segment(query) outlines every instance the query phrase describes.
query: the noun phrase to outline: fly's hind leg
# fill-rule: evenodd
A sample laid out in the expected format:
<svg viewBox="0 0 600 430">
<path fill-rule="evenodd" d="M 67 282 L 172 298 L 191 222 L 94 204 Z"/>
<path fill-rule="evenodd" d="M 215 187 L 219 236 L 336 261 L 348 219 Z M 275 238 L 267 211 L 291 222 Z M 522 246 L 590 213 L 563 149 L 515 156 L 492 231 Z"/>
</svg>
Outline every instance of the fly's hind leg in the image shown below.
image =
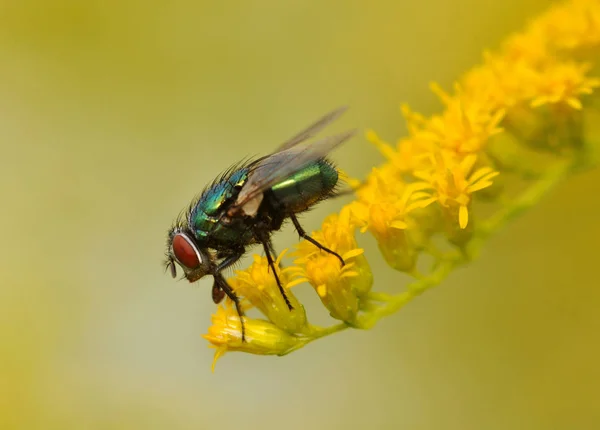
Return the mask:
<svg viewBox="0 0 600 430">
<path fill-rule="evenodd" d="M 324 246 L 314 239 L 308 235 L 299 222 L 297 218 L 294 214 L 291 214 L 290 217 L 300 237 L 306 240 L 314 245 L 321 250 L 333 255 L 338 258 L 342 266 L 346 265 L 345 264 L 344 260 L 339 254 L 332 250 Z"/>
</svg>

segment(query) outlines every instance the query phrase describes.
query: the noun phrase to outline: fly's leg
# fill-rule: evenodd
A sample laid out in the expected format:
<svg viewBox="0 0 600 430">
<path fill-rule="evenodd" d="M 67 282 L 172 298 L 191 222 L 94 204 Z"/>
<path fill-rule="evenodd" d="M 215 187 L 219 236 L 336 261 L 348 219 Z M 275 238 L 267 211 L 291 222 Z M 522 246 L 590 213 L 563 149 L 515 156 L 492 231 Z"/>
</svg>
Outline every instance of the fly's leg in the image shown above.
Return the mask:
<svg viewBox="0 0 600 430">
<path fill-rule="evenodd" d="M 218 265 L 215 270 L 215 272 L 220 272 L 225 269 L 229 267 L 239 260 L 244 253 L 244 249 L 239 249 L 232 252 L 231 251 L 223 254 L 218 253 L 216 258 L 224 258 Z M 212 290 L 212 298 L 214 303 L 217 304 L 221 302 L 226 294 L 222 288 L 220 282 L 214 282 Z"/>
<path fill-rule="evenodd" d="M 254 235 L 258 241 L 262 244 L 269 266 L 272 271 L 281 294 L 283 297 L 289 310 L 293 310 L 294 309 L 289 300 L 282 285 L 276 270 L 275 263 L 274 259 L 272 254 L 274 249 L 271 241 L 266 230 L 262 229 L 260 225 L 256 225 L 254 229 Z"/>
<path fill-rule="evenodd" d="M 243 249 L 235 252 L 235 253 L 228 256 L 217 266 L 213 272 L 214 283 L 212 291 L 213 300 L 216 304 L 221 301 L 225 293 L 234 303 L 240 320 L 241 326 L 242 342 L 245 342 L 245 325 L 243 317 L 244 313 L 241 307 L 240 300 L 236 293 L 227 282 L 221 272 L 225 269 L 233 264 L 240 259 L 244 252 Z"/>
<path fill-rule="evenodd" d="M 342 266 L 346 265 L 343 258 L 337 253 L 330 249 L 322 245 L 314 239 L 307 234 L 300 224 L 297 218 L 294 214 L 291 214 L 290 217 L 300 237 L 301 237 L 314 245 L 321 250 L 333 255 L 338 258 Z"/>
<path fill-rule="evenodd" d="M 272 241 L 269 240 L 268 243 L 269 249 L 272 256 L 274 256 L 278 255 L 276 251 L 274 245 L 273 247 Z M 279 268 L 281 269 L 285 267 L 283 263 L 281 261 L 279 264 Z M 269 270 L 271 270 L 271 267 L 269 267 Z"/>
<path fill-rule="evenodd" d="M 269 250 L 271 254 L 271 255 L 276 256 L 277 254 L 277 253 L 272 243 L 272 241 L 268 240 L 267 243 L 268 248 L 269 246 Z"/>
<path fill-rule="evenodd" d="M 272 245 L 270 239 L 262 242 L 269 266 L 273 272 L 276 282 L 281 293 L 290 311 L 294 309 L 290 302 L 287 296 L 279 278 L 275 267 L 275 263 L 271 254 Z"/>
<path fill-rule="evenodd" d="M 240 320 L 241 326 L 242 342 L 245 342 L 245 325 L 243 317 L 244 313 L 241 307 L 240 301 L 237 295 L 234 291 L 229 285 L 226 280 L 220 272 L 218 272 L 213 275 L 215 280 L 215 284 L 217 284 L 219 289 L 223 291 L 234 303 Z"/>
</svg>

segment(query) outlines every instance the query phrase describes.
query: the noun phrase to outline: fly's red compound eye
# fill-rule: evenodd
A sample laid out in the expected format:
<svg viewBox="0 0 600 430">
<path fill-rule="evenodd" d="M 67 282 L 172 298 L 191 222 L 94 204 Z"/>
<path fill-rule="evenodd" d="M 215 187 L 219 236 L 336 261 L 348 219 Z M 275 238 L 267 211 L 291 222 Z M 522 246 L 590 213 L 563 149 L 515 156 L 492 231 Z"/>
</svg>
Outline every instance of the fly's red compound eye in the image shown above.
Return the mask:
<svg viewBox="0 0 600 430">
<path fill-rule="evenodd" d="M 172 244 L 173 252 L 176 258 L 181 264 L 190 269 L 195 269 L 199 267 L 201 263 L 197 252 L 194 246 L 191 242 L 185 235 L 181 234 L 176 234 L 173 239 Z"/>
</svg>

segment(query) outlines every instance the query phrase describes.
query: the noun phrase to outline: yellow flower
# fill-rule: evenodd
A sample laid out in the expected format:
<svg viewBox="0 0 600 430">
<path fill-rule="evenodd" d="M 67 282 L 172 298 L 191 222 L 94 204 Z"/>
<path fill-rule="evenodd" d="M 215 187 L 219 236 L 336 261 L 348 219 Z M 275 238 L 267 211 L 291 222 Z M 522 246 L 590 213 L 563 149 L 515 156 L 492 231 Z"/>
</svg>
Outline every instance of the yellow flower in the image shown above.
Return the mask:
<svg viewBox="0 0 600 430">
<path fill-rule="evenodd" d="M 490 137 L 502 131 L 499 125 L 505 114 L 504 109 L 495 109 L 494 105 L 483 104 L 481 100 L 470 98 L 465 95 L 460 86 L 456 85 L 456 95 L 452 97 L 435 84 L 432 84 L 432 89 L 440 98 L 446 106 L 444 113 L 432 117 L 424 123 L 417 117 L 407 118 L 407 121 L 412 121 L 411 128 L 414 137 L 420 140 L 433 142 L 436 146 L 457 154 L 469 154 L 481 150 Z"/>
<path fill-rule="evenodd" d="M 360 224 L 362 232 L 368 231 L 374 236 L 383 255 L 390 266 L 401 271 L 412 272 L 416 263 L 417 247 L 407 230 L 417 227 L 410 219 L 409 214 L 418 209 L 424 208 L 435 200 L 418 190 L 428 188 L 428 184 L 413 184 L 407 185 L 398 179 L 395 170 L 388 165 L 372 171 L 365 186 L 359 194 L 359 199 L 350 205 L 353 214 Z"/>
<path fill-rule="evenodd" d="M 253 255 L 254 262 L 249 268 L 236 272 L 236 277 L 229 279 L 229 283 L 238 295 L 247 299 L 252 305 L 256 307 L 276 326 L 288 332 L 300 332 L 306 326 L 306 316 L 304 308 L 289 288 L 289 276 L 293 268 L 289 267 L 282 270 L 277 269 L 277 273 L 293 309 L 290 311 L 281 293 L 268 263 L 267 258 Z M 274 266 L 279 267 L 282 258 L 286 251 L 282 251 Z"/>
<path fill-rule="evenodd" d="M 283 355 L 294 349 L 301 343 L 301 339 L 282 330 L 268 321 L 244 317 L 245 333 L 245 342 L 242 341 L 240 317 L 228 301 L 225 305 L 218 305 L 216 313 L 211 316 L 212 324 L 204 336 L 216 350 L 212 366 L 213 372 L 217 360 L 228 351 L 240 351 L 260 355 Z"/>
<path fill-rule="evenodd" d="M 541 30 L 536 27 L 531 27 L 528 31 L 514 34 L 503 43 L 501 53 L 501 57 L 507 62 L 513 65 L 520 64 L 527 64 L 531 66 L 536 66 L 542 64 L 547 60 L 549 56 L 547 39 Z"/>
<path fill-rule="evenodd" d="M 340 261 L 334 256 L 328 253 L 314 254 L 307 258 L 295 260 L 301 267 L 298 273 L 298 282 L 308 281 L 314 288 L 322 302 L 329 311 L 332 317 L 349 323 L 355 320 L 358 309 L 358 294 L 356 290 L 354 280 L 358 279 L 358 286 L 363 287 L 364 282 L 361 282 L 359 271 L 355 270 L 356 263 L 351 260 L 363 253 L 363 249 L 356 249 L 341 255 L 345 262 L 344 266 L 341 266 Z"/>
<path fill-rule="evenodd" d="M 394 167 L 388 164 L 378 168 L 374 168 L 368 178 L 366 186 L 358 192 L 358 200 L 350 205 L 354 215 L 358 220 L 359 225 L 363 231 L 369 230 L 376 235 L 385 235 L 388 228 L 396 228 L 403 229 L 408 228 L 409 221 L 407 217 L 409 213 L 418 208 L 426 207 L 430 202 L 423 200 L 424 195 L 420 191 L 429 186 L 415 183 L 406 184 L 399 177 Z"/>
<path fill-rule="evenodd" d="M 558 62 L 553 64 L 542 70 L 536 75 L 536 79 L 531 84 L 530 90 L 531 98 L 531 107 L 537 107 L 546 104 L 564 103 L 575 109 L 581 110 L 582 106 L 579 96 L 593 93 L 594 88 L 600 86 L 600 79 L 587 77 L 586 74 L 590 68 L 590 64 L 582 64 L 570 61 L 571 62 Z"/>
<path fill-rule="evenodd" d="M 426 160 L 427 154 L 434 146 L 433 142 L 415 137 L 400 139 L 394 149 L 391 145 L 380 138 L 375 131 L 369 129 L 366 133 L 367 140 L 374 144 L 384 157 L 388 160 L 390 164 L 400 175 L 409 173 L 416 169 L 422 168 L 423 162 Z M 404 114 L 410 117 L 411 113 L 409 107 L 403 107 Z"/>
<path fill-rule="evenodd" d="M 459 161 L 445 158 L 438 154 L 434 159 L 435 165 L 434 169 L 414 173 L 415 177 L 421 179 L 424 185 L 432 189 L 432 196 L 442 207 L 453 211 L 457 210 L 460 229 L 466 228 L 469 220 L 468 208 L 471 201 L 471 195 L 475 192 L 493 185 L 491 179 L 500 174 L 489 167 L 481 167 L 471 173 L 478 156 L 474 154 L 468 155 Z"/>
<path fill-rule="evenodd" d="M 600 42 L 600 2 L 593 0 L 576 0 L 554 7 L 540 19 L 536 20 L 525 32 L 515 34 L 504 43 L 501 51 L 497 54 L 486 53 L 484 65 L 476 68 L 466 74 L 462 81 L 466 93 L 471 99 L 490 103 L 490 107 L 504 108 L 511 107 L 523 100 L 535 107 L 550 103 L 564 103 L 576 109 L 581 109 L 580 95 L 589 94 L 600 83 L 597 79 L 585 77 L 589 66 L 561 60 L 558 50 L 566 48 L 572 49 L 585 46 L 596 45 Z"/>
<path fill-rule="evenodd" d="M 555 47 L 559 49 L 574 49 L 592 47 L 596 47 L 600 42 L 600 3 L 596 0 L 572 0 L 554 6 L 532 24 L 532 28 L 542 33 L 544 38 Z"/>
<path fill-rule="evenodd" d="M 323 222 L 320 230 L 314 233 L 320 242 L 327 245 L 325 246 L 341 255 L 357 248 L 358 246 L 355 238 L 356 220 L 352 218 L 352 214 L 350 208 L 346 206 L 342 208 L 339 214 L 333 214 L 328 216 Z M 322 252 L 313 245 L 303 240 L 298 246 L 303 250 L 305 256 L 310 254 L 309 248 L 312 248 L 313 253 Z"/>
<path fill-rule="evenodd" d="M 371 271 L 362 249 L 358 248 L 354 235 L 354 226 L 350 207 L 345 207 L 340 213 L 329 216 L 324 222 L 321 231 L 313 232 L 310 236 L 324 246 L 339 254 L 345 262 L 343 267 L 338 258 L 331 254 L 320 250 L 306 240 L 298 244 L 295 254 L 298 258 L 294 263 L 300 266 L 295 272 L 297 279 L 292 284 L 308 282 L 314 287 L 322 302 L 330 312 L 332 317 L 351 323 L 357 315 L 359 298 L 368 293 L 371 288 L 373 279 Z"/>
<path fill-rule="evenodd" d="M 524 59 L 518 60 L 509 56 L 487 53 L 484 56 L 484 64 L 473 69 L 464 76 L 461 81 L 464 97 L 475 105 L 486 106 L 491 111 L 497 110 L 501 112 L 512 108 L 526 98 L 526 90 L 535 76 L 535 65 Z M 512 54 L 512 57 L 517 57 L 517 54 Z"/>
</svg>

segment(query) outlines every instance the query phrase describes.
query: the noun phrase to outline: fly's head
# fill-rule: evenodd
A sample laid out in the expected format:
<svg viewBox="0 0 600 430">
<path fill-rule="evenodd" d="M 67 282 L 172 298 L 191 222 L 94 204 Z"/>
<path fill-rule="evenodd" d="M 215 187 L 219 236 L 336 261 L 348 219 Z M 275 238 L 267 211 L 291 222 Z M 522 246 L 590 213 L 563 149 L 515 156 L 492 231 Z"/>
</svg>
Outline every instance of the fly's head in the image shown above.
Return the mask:
<svg viewBox="0 0 600 430">
<path fill-rule="evenodd" d="M 175 227 L 170 230 L 168 236 L 166 257 L 167 255 L 166 265 L 174 279 L 177 275 L 177 270 L 176 265 L 180 266 L 184 273 L 185 278 L 190 282 L 195 282 L 211 272 L 212 264 L 211 256 L 207 250 L 199 247 L 191 234 L 179 227 Z"/>
</svg>

